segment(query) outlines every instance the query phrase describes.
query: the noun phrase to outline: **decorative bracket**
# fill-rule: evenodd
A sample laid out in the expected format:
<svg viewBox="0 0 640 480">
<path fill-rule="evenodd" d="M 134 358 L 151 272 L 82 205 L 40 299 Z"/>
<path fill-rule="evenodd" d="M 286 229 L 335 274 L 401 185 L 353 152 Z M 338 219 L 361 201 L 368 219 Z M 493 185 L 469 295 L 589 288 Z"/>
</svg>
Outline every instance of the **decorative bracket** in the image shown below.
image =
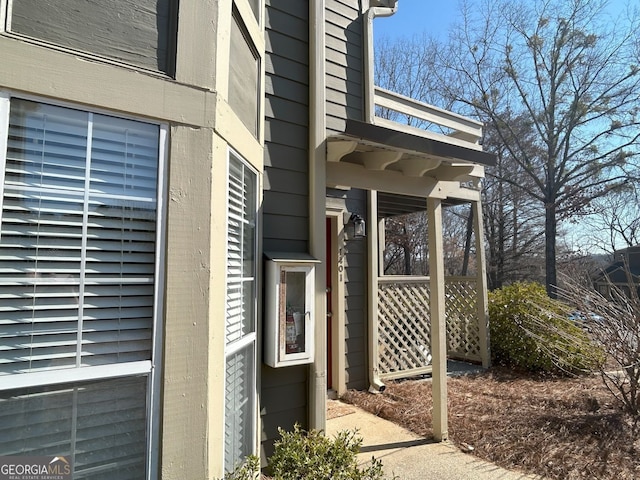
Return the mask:
<svg viewBox="0 0 640 480">
<path fill-rule="evenodd" d="M 327 162 L 338 162 L 346 155 L 353 152 L 356 148 L 358 144 L 357 142 L 348 140 L 335 140 L 327 142 Z"/>
</svg>

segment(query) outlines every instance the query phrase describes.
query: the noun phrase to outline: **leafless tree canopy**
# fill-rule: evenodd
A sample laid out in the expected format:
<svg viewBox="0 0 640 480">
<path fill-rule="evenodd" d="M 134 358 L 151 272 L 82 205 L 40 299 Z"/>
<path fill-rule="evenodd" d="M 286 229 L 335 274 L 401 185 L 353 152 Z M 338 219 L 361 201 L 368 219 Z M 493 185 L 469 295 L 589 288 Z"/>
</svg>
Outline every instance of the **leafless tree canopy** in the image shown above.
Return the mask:
<svg viewBox="0 0 640 480">
<path fill-rule="evenodd" d="M 399 215 L 385 219 L 385 238 L 384 273 L 390 275 L 412 275 L 425 276 L 429 275 L 429 259 L 426 212 L 416 212 L 411 214 Z M 468 204 L 449 206 L 443 210 L 443 246 L 444 264 L 447 275 L 471 275 L 476 272 L 475 243 L 474 234 L 469 215 L 471 210 Z"/>
<path fill-rule="evenodd" d="M 640 245 L 640 196 L 639 185 L 637 181 L 630 181 L 619 189 L 613 190 L 607 195 L 592 202 L 590 215 L 586 219 L 585 224 L 592 230 L 607 232 L 608 236 L 584 239 L 579 246 L 592 250 L 599 250 L 610 254 L 620 249 Z"/>
<path fill-rule="evenodd" d="M 490 173 L 498 181 L 513 188 L 525 203 L 535 202 L 538 216 L 543 219 L 545 272 L 549 293 L 557 283 L 556 250 L 559 223 L 585 213 L 593 201 L 617 189 L 633 174 L 640 129 L 639 109 L 640 75 L 638 48 L 639 17 L 635 12 L 625 11 L 623 16 L 611 17 L 605 0 L 466 0 L 461 3 L 462 18 L 445 43 L 432 38 L 406 39 L 397 44 L 383 44 L 378 51 L 376 78 L 379 84 L 412 97 L 482 119 L 491 135 L 486 149 L 498 153 L 505 161 L 514 165 L 513 171 Z"/>
</svg>

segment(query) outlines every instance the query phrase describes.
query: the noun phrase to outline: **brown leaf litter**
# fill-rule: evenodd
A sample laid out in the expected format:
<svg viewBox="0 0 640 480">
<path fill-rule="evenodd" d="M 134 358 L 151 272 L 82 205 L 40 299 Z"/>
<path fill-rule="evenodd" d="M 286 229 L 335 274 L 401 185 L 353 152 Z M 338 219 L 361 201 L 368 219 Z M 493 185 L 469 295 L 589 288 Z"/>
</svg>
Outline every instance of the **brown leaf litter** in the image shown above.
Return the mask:
<svg viewBox="0 0 640 480">
<path fill-rule="evenodd" d="M 605 479 L 628 480 L 640 478 L 640 442 L 638 422 L 623 412 L 597 376 L 587 376 L 575 378 L 537 376 L 501 368 L 495 368 L 480 374 L 448 379 L 449 438 L 464 451 L 506 468 L 537 474 L 552 479 Z M 342 399 L 381 417 L 392 421 L 424 437 L 433 437 L 431 383 L 427 378 L 386 383 L 387 389 L 381 395 L 350 390 Z"/>
</svg>

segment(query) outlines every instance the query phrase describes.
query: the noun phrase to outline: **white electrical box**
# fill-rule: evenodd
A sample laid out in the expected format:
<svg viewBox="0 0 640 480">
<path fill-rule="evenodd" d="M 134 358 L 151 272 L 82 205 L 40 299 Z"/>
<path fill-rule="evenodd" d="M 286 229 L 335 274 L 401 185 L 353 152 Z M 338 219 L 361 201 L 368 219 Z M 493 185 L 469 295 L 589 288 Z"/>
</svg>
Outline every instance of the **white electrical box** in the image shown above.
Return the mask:
<svg viewBox="0 0 640 480">
<path fill-rule="evenodd" d="M 297 254 L 279 254 L 267 253 L 265 273 L 266 293 L 265 291 L 264 360 L 268 366 L 277 367 L 312 363 L 314 359 L 315 303 L 315 265 L 320 262 L 307 255 Z"/>
</svg>

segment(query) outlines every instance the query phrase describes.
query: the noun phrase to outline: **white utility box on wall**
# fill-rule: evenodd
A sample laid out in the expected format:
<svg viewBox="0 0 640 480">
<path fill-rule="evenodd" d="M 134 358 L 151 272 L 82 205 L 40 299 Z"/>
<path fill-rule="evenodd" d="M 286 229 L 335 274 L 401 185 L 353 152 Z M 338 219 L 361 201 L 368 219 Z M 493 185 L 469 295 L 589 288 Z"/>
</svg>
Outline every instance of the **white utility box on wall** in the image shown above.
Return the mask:
<svg viewBox="0 0 640 480">
<path fill-rule="evenodd" d="M 319 261 L 305 254 L 267 253 L 265 275 L 266 293 L 265 291 L 264 362 L 271 367 L 279 367 L 311 363 L 314 359 L 314 342 L 315 318 L 314 300 L 315 292 L 315 266 Z"/>
</svg>

